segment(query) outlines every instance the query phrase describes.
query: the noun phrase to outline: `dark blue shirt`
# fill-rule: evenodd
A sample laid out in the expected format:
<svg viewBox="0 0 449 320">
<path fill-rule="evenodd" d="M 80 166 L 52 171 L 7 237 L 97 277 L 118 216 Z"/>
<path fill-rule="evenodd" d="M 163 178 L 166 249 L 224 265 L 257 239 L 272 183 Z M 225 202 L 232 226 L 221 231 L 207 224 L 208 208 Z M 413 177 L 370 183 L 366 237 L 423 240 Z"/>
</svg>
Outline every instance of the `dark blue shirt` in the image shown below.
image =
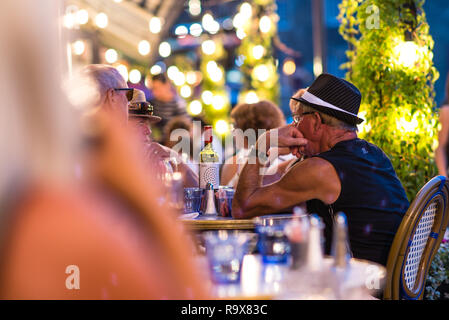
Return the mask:
<svg viewBox="0 0 449 320">
<path fill-rule="evenodd" d="M 341 185 L 341 192 L 337 200 L 330 206 L 316 199 L 307 201 L 307 208 L 309 213 L 317 213 L 325 223 L 324 233 L 326 242 L 326 253 L 329 254 L 331 248 L 333 219 L 332 215 L 341 211 L 346 214 L 348 223 L 348 232 L 351 249 L 355 258 L 365 259 L 386 265 L 388 254 L 396 232 L 409 205 L 405 191 L 392 166 L 391 162 L 383 151 L 376 146 L 364 140 L 356 138 L 356 139 L 339 142 L 331 149 L 315 156 L 326 160 L 332 164 L 338 174 Z"/>
</svg>

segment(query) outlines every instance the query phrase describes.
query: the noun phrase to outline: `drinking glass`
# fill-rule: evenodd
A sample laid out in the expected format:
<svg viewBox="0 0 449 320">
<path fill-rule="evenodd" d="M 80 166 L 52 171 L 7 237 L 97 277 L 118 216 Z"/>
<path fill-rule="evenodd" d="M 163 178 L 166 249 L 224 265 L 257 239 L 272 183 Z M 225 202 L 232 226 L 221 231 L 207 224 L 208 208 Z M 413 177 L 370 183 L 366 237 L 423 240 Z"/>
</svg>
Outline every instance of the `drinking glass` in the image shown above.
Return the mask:
<svg viewBox="0 0 449 320">
<path fill-rule="evenodd" d="M 184 213 L 188 214 L 186 213 L 200 212 L 202 197 L 203 197 L 204 189 L 191 187 L 192 188 L 184 188 Z"/>
<path fill-rule="evenodd" d="M 226 217 L 231 216 L 232 210 L 232 202 L 234 195 L 234 189 L 230 187 L 222 187 L 221 185 L 216 194 L 216 196 L 218 199 L 218 212 L 220 216 Z"/>
<path fill-rule="evenodd" d="M 247 232 L 233 232 L 225 230 L 204 232 L 203 236 L 205 241 L 206 254 L 213 281 L 216 283 L 236 283 L 240 282 L 241 270 L 243 259 L 248 249 L 248 243 L 253 235 Z"/>
<path fill-rule="evenodd" d="M 290 243 L 284 229 L 286 224 L 292 220 L 294 216 L 292 215 L 282 215 L 280 216 L 263 216 L 255 218 L 254 220 L 256 231 L 259 237 L 258 245 L 258 249 L 262 257 L 263 263 L 288 263 L 291 248 L 290 247 Z"/>
</svg>

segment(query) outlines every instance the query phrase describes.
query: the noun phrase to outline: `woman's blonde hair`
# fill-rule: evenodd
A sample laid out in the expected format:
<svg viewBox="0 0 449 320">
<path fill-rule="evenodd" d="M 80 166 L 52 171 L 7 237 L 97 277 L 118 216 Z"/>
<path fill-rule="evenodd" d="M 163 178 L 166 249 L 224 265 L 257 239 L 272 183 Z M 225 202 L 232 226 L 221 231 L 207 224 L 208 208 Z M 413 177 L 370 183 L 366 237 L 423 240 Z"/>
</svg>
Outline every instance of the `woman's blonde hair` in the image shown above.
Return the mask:
<svg viewBox="0 0 449 320">
<path fill-rule="evenodd" d="M 235 127 L 244 131 L 248 129 L 255 129 L 253 130 L 263 129 L 268 130 L 279 127 L 285 124 L 285 118 L 280 108 L 270 101 L 264 100 L 250 104 L 246 103 L 243 103 L 236 106 L 231 112 L 231 117 L 235 123 Z"/>
<path fill-rule="evenodd" d="M 42 1 L 28 0 L 15 1 L 7 0 L 2 2 L 2 9 L 0 11 L 0 90 L 2 101 L 2 114 L 0 118 L 0 144 L 1 148 L 0 165 L 0 204 L 4 199 L 11 186 L 30 181 L 65 177 L 74 172 L 75 147 L 78 142 L 76 112 L 68 103 L 61 89 L 63 77 L 64 62 L 59 22 L 59 1 L 47 0 Z"/>
</svg>

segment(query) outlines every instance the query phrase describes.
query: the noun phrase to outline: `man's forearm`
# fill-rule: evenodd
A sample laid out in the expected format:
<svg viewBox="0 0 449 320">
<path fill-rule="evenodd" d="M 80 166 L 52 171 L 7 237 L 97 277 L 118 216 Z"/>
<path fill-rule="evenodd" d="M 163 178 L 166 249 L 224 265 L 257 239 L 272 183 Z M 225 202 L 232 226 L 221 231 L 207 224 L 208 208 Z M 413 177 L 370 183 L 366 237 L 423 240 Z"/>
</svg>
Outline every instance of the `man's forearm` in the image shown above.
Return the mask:
<svg viewBox="0 0 449 320">
<path fill-rule="evenodd" d="M 263 165 L 255 154 L 251 154 L 240 174 L 233 202 L 233 217 L 241 217 L 248 208 L 249 201 L 251 196 L 258 188 L 262 186 L 263 178 L 260 174 L 260 170 L 263 166 Z"/>
</svg>

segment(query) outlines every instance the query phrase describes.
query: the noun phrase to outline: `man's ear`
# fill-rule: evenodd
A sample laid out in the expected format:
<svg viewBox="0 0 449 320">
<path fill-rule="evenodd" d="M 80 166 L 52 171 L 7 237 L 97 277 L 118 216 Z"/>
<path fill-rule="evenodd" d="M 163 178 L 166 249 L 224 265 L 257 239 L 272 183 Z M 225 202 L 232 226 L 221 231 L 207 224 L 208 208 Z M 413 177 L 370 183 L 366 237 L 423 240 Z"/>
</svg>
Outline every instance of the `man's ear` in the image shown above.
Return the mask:
<svg viewBox="0 0 449 320">
<path fill-rule="evenodd" d="M 314 123 L 313 128 L 315 132 L 322 130 L 323 126 L 323 120 L 320 114 L 316 112 L 313 115 L 314 119 Z"/>
<path fill-rule="evenodd" d="M 106 102 L 113 103 L 114 103 L 117 97 L 116 98 L 116 94 L 114 90 L 110 88 L 106 92 Z"/>
</svg>

